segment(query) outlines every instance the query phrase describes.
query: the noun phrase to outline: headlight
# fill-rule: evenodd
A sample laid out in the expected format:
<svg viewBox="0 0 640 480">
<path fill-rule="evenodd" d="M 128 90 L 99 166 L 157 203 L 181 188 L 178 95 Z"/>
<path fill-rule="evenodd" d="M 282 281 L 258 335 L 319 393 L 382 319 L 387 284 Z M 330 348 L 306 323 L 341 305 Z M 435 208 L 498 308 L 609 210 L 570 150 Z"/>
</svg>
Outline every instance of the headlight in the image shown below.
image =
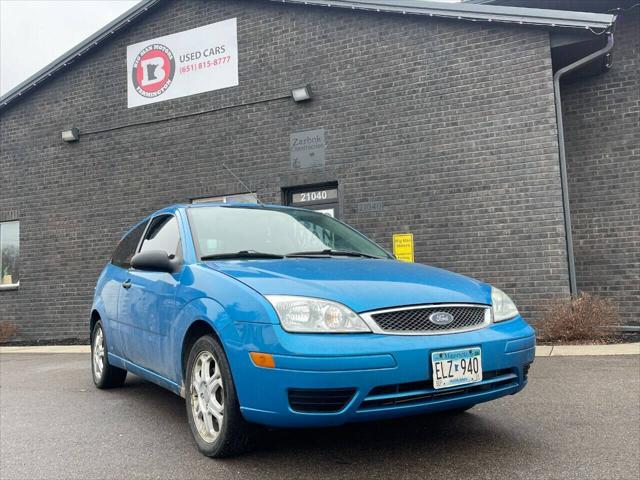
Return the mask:
<svg viewBox="0 0 640 480">
<path fill-rule="evenodd" d="M 344 305 L 327 300 L 295 296 L 267 295 L 267 300 L 272 304 L 276 311 L 283 329 L 289 332 L 308 333 L 340 333 L 369 332 L 370 330 L 361 317 Z"/>
<path fill-rule="evenodd" d="M 502 291 L 492 286 L 492 302 L 493 318 L 495 322 L 505 321 L 514 317 L 519 313 L 515 303 Z"/>
</svg>

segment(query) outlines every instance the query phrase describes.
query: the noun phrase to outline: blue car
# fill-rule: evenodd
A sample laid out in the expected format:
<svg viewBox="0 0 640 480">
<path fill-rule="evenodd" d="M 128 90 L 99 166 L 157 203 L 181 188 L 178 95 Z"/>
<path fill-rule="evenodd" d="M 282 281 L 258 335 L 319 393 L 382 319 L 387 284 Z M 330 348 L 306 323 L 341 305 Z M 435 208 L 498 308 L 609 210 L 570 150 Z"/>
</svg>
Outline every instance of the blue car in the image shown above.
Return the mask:
<svg viewBox="0 0 640 480">
<path fill-rule="evenodd" d="M 507 294 L 492 286 L 445 270 L 395 260 L 391 254 L 347 225 L 327 215 L 310 210 L 277 206 L 205 203 L 172 206 L 156 212 L 132 228 L 119 243 L 97 282 L 90 323 L 93 379 L 98 388 L 122 386 L 129 371 L 185 397 L 188 422 L 200 452 L 212 457 L 230 456 L 247 448 L 256 424 L 279 427 L 319 427 L 443 411 L 463 412 L 476 404 L 519 392 L 526 385 L 529 366 L 534 361 L 535 335 Z"/>
</svg>

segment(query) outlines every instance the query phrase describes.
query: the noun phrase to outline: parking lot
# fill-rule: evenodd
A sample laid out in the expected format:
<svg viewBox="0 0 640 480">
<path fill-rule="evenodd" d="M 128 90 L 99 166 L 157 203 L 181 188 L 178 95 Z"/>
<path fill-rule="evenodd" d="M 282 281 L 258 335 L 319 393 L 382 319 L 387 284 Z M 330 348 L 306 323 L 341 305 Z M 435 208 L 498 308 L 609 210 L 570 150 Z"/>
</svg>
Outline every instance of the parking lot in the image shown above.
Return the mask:
<svg viewBox="0 0 640 480">
<path fill-rule="evenodd" d="M 187 425 L 183 400 L 160 388 L 130 375 L 124 389 L 98 392 L 92 385 L 87 354 L 4 354 L 0 356 L 0 478 L 5 479 L 72 478 L 85 479 L 130 478 L 185 478 L 204 479 L 259 478 L 264 479 L 309 478 L 532 479 L 634 479 L 640 477 L 640 356 L 538 358 L 532 368 L 529 385 L 520 395 L 477 406 L 467 414 L 456 416 L 430 416 L 320 430 L 284 430 L 264 432 L 256 449 L 241 457 L 216 462 L 200 455 L 193 445 Z"/>
</svg>

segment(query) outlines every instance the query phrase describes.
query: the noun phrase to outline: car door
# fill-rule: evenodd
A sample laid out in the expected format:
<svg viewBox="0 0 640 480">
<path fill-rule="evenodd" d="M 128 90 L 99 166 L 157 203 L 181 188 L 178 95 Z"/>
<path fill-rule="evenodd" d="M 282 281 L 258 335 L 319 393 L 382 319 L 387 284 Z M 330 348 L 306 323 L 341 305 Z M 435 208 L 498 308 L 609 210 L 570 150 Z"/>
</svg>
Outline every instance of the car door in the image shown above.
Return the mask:
<svg viewBox="0 0 640 480">
<path fill-rule="evenodd" d="M 122 345 L 122 334 L 118 318 L 118 310 L 119 294 L 123 291 L 122 284 L 128 277 L 131 259 L 136 252 L 148 222 L 143 221 L 128 232 L 118 243 L 106 268 L 105 282 L 101 286 L 100 295 L 104 309 L 102 313 L 103 326 L 107 337 L 107 344 L 110 352 L 118 356 L 123 356 Z"/>
<path fill-rule="evenodd" d="M 176 312 L 175 298 L 182 271 L 182 266 L 174 273 L 137 270 L 133 268 L 129 269 L 127 278 L 123 283 L 120 295 L 118 317 L 123 330 L 122 335 L 125 355 L 128 360 L 141 367 L 166 377 L 170 374 L 170 360 L 162 353 L 167 351 L 168 333 Z M 137 252 L 156 250 L 165 251 L 170 257 L 179 261 L 182 259 L 182 249 L 177 216 L 170 214 L 161 214 L 151 220 Z"/>
</svg>

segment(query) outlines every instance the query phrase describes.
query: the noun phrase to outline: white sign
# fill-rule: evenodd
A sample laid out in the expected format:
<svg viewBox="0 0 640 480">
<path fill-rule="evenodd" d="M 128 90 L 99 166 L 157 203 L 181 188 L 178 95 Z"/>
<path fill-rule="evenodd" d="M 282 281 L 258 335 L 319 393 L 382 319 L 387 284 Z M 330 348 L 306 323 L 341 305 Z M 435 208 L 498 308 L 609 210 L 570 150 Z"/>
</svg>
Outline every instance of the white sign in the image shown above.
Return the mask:
<svg viewBox="0 0 640 480">
<path fill-rule="evenodd" d="M 237 20 L 233 18 L 228 20 L 134 44 L 127 47 L 128 103 L 129 108 L 214 90 L 237 86 L 239 82 L 238 73 Z"/>
</svg>

